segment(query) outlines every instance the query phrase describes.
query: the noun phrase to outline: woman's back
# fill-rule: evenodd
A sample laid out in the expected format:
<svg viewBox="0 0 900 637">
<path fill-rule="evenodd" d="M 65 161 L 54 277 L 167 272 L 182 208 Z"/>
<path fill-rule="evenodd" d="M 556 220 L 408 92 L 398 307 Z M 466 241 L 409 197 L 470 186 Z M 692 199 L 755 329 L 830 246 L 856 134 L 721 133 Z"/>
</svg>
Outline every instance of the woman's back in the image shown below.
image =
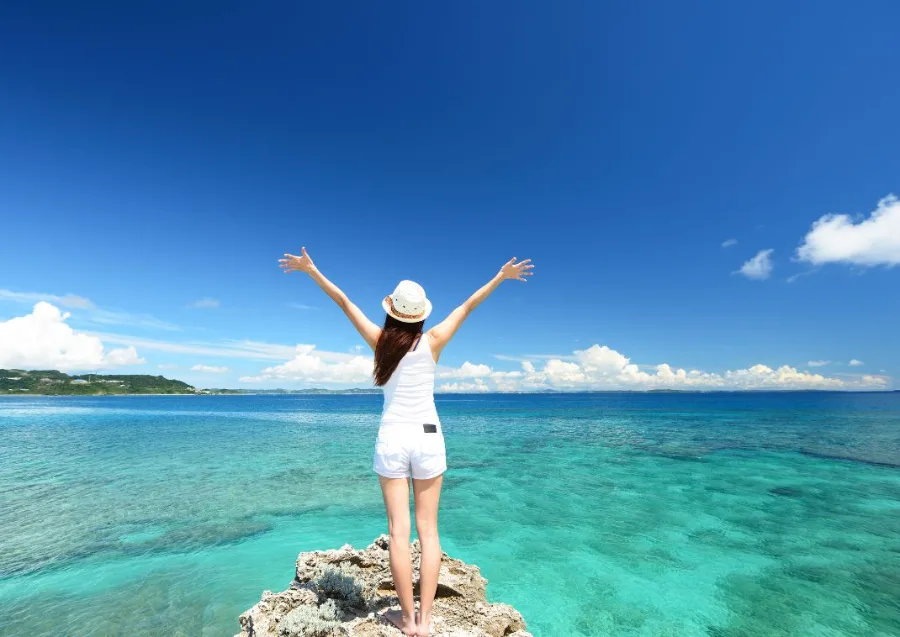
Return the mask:
<svg viewBox="0 0 900 637">
<path fill-rule="evenodd" d="M 400 424 L 406 423 L 420 425 L 428 423 L 439 424 L 434 398 L 435 365 L 428 334 L 422 333 L 413 348 L 405 354 L 383 387 L 384 395 L 384 402 L 381 422 Z"/>
</svg>

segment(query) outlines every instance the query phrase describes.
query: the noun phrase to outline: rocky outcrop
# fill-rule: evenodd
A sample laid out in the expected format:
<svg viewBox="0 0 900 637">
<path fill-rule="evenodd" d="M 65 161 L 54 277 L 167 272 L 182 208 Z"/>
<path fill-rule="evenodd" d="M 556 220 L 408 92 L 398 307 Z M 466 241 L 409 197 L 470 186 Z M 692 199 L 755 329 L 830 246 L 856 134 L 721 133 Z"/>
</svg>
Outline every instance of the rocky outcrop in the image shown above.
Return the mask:
<svg viewBox="0 0 900 637">
<path fill-rule="evenodd" d="M 337 550 L 302 553 L 297 558 L 295 579 L 287 590 L 279 593 L 263 592 L 260 602 L 240 616 L 241 632 L 235 637 L 394 637 L 402 633 L 381 617 L 385 610 L 399 607 L 390 572 L 387 536 L 382 535 L 364 550 L 355 550 L 348 544 Z M 443 553 L 433 613 L 433 636 L 441 637 L 531 637 L 519 612 L 507 604 L 487 603 L 485 593 L 486 582 L 477 566 L 466 564 Z M 412 547 L 413 567 L 417 572 L 420 554 L 418 541 Z"/>
</svg>

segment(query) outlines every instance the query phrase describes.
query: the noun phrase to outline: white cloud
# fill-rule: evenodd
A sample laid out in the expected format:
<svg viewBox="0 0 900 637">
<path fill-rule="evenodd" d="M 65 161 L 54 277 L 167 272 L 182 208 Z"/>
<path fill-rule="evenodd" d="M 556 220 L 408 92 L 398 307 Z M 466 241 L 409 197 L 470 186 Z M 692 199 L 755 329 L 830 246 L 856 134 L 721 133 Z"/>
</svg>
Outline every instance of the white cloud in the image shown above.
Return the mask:
<svg viewBox="0 0 900 637">
<path fill-rule="evenodd" d="M 170 331 L 181 331 L 180 327 L 169 322 L 161 320 L 147 314 L 137 314 L 100 308 L 87 298 L 72 294 L 68 294 L 61 296 L 36 292 L 15 292 L 10 290 L 0 289 L 0 301 L 8 301 L 31 304 L 39 301 L 43 301 L 60 306 L 85 311 L 78 316 L 93 323 L 113 325 L 122 325 Z"/>
<path fill-rule="evenodd" d="M 318 352 L 313 345 L 297 345 L 293 359 L 283 364 L 266 368 L 257 376 L 242 376 L 240 382 L 253 383 L 271 381 L 313 382 L 327 384 L 345 384 L 372 383 L 373 361 L 372 356 L 344 355 L 336 361 L 334 353 Z"/>
<path fill-rule="evenodd" d="M 773 267 L 770 255 L 774 252 L 773 248 L 760 251 L 752 258 L 743 264 L 743 266 L 735 273 L 740 273 L 748 278 L 760 280 L 767 279 L 771 274 Z"/>
<path fill-rule="evenodd" d="M 818 265 L 828 263 L 847 263 L 862 266 L 872 266 L 881 265 L 892 266 L 900 264 L 900 201 L 892 194 L 878 201 L 877 207 L 869 217 L 856 223 L 847 214 L 828 214 L 815 221 L 797 251 L 797 259 Z"/>
<path fill-rule="evenodd" d="M 226 373 L 230 371 L 228 367 L 220 366 L 213 366 L 202 364 L 197 364 L 192 366 L 190 370 L 203 373 L 209 373 L 222 374 Z"/>
<path fill-rule="evenodd" d="M 519 389 L 518 383 L 523 375 L 523 371 L 496 371 L 483 364 L 476 364 L 466 361 L 459 368 L 439 367 L 436 375 L 438 379 L 460 379 L 453 382 L 447 382 L 437 385 L 438 391 L 453 392 L 496 391 L 514 391 Z"/>
<path fill-rule="evenodd" d="M 829 365 L 831 361 L 829 360 L 810 360 L 812 361 L 808 361 L 808 366 L 813 367 L 817 367 Z"/>
<path fill-rule="evenodd" d="M 848 362 L 850 366 L 861 366 L 865 364 L 861 361 L 856 359 L 852 359 Z"/>
<path fill-rule="evenodd" d="M 467 361 L 458 368 L 450 368 L 442 367 L 438 369 L 436 376 L 439 378 L 474 378 L 486 376 L 491 373 L 491 368 L 483 364 L 473 364 Z"/>
<path fill-rule="evenodd" d="M 105 368 L 112 367 L 117 367 L 144 363 L 146 361 L 138 356 L 135 347 L 111 349 L 103 358 L 100 366 Z M 87 369 L 87 367 L 76 365 L 72 368 L 83 369 Z"/>
<path fill-rule="evenodd" d="M 722 242 L 721 245 L 722 248 L 727 248 L 737 244 L 738 242 L 737 240 L 732 238 L 733 239 L 728 239 Z"/>
<path fill-rule="evenodd" d="M 205 297 L 191 303 L 190 307 L 194 308 L 205 309 L 214 309 L 220 307 L 220 301 L 217 299 Z"/>
<path fill-rule="evenodd" d="M 482 365 L 474 365 L 468 362 L 456 370 L 444 370 L 443 377 L 461 379 L 460 381 L 438 384 L 438 390 L 447 392 L 563 390 L 638 390 L 661 389 L 704 390 L 825 389 L 840 390 L 863 389 L 887 389 L 892 380 L 885 376 L 867 376 L 843 378 L 827 377 L 820 374 L 801 371 L 787 365 L 774 368 L 759 364 L 746 368 L 717 373 L 675 368 L 665 363 L 652 366 L 637 365 L 624 355 L 608 347 L 595 344 L 584 350 L 575 350 L 571 356 L 546 360 L 541 367 L 529 360 L 521 361 L 521 370 L 507 372 L 491 370 L 486 373 Z"/>
<path fill-rule="evenodd" d="M 310 310 L 317 309 L 313 306 L 299 303 L 289 303 L 289 307 L 296 309 L 303 310 Z"/>
<path fill-rule="evenodd" d="M 485 383 L 483 379 L 477 377 L 473 382 L 465 383 L 456 382 L 450 383 L 445 383 L 438 388 L 439 391 L 446 392 L 460 392 L 464 393 L 481 392 L 488 392 L 492 390 L 490 386 Z"/>
<path fill-rule="evenodd" d="M 144 363 L 133 346 L 105 351 L 103 342 L 97 337 L 75 331 L 66 322 L 70 315 L 62 312 L 55 306 L 45 301 L 40 301 L 34 305 L 32 313 L 0 323 L 0 367 L 31 369 L 56 369 L 61 371 L 102 369 Z"/>
</svg>

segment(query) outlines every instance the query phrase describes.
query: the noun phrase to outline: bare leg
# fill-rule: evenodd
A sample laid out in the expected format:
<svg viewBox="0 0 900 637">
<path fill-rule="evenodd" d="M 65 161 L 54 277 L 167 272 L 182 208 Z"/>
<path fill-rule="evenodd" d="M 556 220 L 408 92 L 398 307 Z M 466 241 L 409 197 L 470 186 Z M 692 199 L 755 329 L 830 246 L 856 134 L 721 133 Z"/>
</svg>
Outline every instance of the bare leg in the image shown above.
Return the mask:
<svg viewBox="0 0 900 637">
<path fill-rule="evenodd" d="M 395 588 L 400 601 L 401 613 L 387 611 L 384 618 L 392 622 L 406 635 L 416 635 L 415 608 L 412 581 L 412 570 L 410 552 L 409 486 L 407 478 L 386 478 L 379 475 L 388 520 L 390 543 L 390 565 Z"/>
<path fill-rule="evenodd" d="M 432 606 L 436 592 L 441 562 L 441 550 L 438 532 L 438 511 L 443 475 L 425 480 L 413 480 L 416 524 L 421 547 L 420 582 L 420 606 L 417 636 L 426 637 L 430 634 L 430 626 Z"/>
</svg>

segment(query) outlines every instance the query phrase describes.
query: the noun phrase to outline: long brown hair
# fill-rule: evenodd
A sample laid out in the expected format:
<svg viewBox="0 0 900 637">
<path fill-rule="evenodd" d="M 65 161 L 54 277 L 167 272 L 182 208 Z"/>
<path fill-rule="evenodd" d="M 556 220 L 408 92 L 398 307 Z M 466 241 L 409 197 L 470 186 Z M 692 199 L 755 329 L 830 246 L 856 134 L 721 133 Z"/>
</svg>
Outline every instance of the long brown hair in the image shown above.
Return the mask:
<svg viewBox="0 0 900 637">
<path fill-rule="evenodd" d="M 420 321 L 413 323 L 402 322 L 387 314 L 385 320 L 381 334 L 376 344 L 374 355 L 374 377 L 376 386 L 383 386 L 389 379 L 399 364 L 404 355 L 409 351 L 418 335 L 422 333 L 424 321 Z"/>
</svg>

